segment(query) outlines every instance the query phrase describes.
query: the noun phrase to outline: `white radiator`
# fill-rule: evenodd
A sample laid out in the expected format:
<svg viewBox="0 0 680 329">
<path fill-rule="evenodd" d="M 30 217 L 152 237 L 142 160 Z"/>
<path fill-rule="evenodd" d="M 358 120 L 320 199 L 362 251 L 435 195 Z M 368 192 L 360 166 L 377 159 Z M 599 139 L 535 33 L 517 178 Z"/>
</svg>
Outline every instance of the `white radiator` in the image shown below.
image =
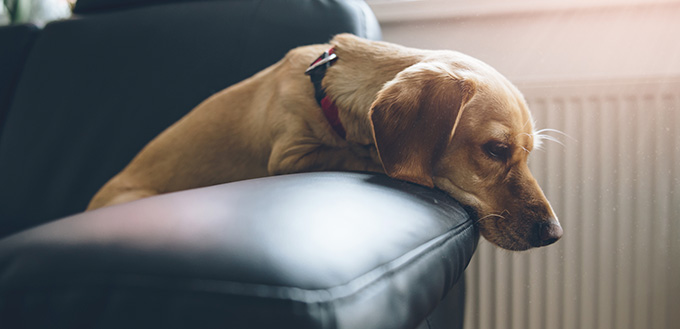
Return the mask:
<svg viewBox="0 0 680 329">
<path fill-rule="evenodd" d="M 569 84 L 520 85 L 537 122 L 537 127 L 558 129 L 571 137 L 556 136 L 565 146 L 546 141 L 542 151 L 534 151 L 530 158 L 530 167 L 552 204 L 565 230 L 563 239 L 549 247 L 521 253 L 502 251 L 482 239 L 477 252 L 466 273 L 468 285 L 465 328 L 473 329 L 680 329 L 680 79 L 658 80 Z"/>
</svg>

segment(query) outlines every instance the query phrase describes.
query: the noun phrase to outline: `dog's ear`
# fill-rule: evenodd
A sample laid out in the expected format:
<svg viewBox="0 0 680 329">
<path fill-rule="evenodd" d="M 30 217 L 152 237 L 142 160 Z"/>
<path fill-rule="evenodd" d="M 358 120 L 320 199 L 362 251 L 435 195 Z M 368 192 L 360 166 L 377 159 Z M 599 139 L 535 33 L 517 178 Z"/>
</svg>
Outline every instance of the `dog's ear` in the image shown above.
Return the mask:
<svg viewBox="0 0 680 329">
<path fill-rule="evenodd" d="M 475 93 L 475 84 L 452 73 L 443 64 L 429 63 L 418 63 L 402 71 L 382 88 L 372 105 L 369 113 L 376 145 L 384 170 L 389 176 L 426 186 L 433 187 L 433 171 L 434 163 L 446 148 L 452 137 L 465 105 Z"/>
</svg>

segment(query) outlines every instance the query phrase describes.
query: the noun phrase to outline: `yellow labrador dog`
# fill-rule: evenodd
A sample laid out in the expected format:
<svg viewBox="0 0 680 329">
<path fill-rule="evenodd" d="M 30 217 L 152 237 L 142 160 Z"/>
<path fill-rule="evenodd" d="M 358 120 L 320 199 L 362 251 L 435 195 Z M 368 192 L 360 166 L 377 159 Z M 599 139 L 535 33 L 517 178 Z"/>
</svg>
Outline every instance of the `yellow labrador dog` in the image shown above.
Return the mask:
<svg viewBox="0 0 680 329">
<path fill-rule="evenodd" d="M 332 39 L 330 44 L 306 46 L 292 50 L 279 62 L 253 76 L 210 97 L 149 143 L 126 168 L 104 185 L 91 201 L 88 210 L 169 192 L 270 175 L 323 170 L 339 170 L 384 172 L 391 177 L 443 190 L 477 213 L 481 233 L 490 242 L 509 250 L 522 250 L 551 244 L 561 237 L 562 229 L 550 205 L 527 166 L 527 157 L 540 141 L 534 130 L 531 115 L 521 94 L 507 79 L 485 63 L 457 52 L 414 49 L 384 42 L 369 41 L 347 34 L 341 34 Z"/>
</svg>

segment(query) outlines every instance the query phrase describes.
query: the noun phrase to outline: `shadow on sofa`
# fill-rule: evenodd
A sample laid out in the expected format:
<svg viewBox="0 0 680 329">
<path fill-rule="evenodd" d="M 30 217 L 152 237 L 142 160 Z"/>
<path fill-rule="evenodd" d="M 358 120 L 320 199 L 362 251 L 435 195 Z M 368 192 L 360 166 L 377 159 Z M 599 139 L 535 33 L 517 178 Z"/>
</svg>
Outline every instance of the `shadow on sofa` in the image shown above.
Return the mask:
<svg viewBox="0 0 680 329">
<path fill-rule="evenodd" d="M 127 163 L 148 141 L 208 96 L 278 61 L 291 47 L 328 41 L 335 33 L 348 32 L 372 39 L 380 39 L 380 28 L 370 10 L 363 1 L 221 0 L 203 1 L 79 0 L 71 18 L 22 35 L 12 32 L 26 28 L 0 27 L 0 40 L 19 40 L 23 50 L 13 57 L 19 64 L 0 63 L 17 77 L 3 82 L 0 134 L 0 323 L 3 328 L 387 328 L 462 328 L 464 297 L 463 272 L 475 250 L 478 234 L 468 215 L 457 202 L 442 193 L 375 174 L 351 173 L 310 173 L 263 178 L 174 193 L 81 214 L 95 191 Z"/>
</svg>

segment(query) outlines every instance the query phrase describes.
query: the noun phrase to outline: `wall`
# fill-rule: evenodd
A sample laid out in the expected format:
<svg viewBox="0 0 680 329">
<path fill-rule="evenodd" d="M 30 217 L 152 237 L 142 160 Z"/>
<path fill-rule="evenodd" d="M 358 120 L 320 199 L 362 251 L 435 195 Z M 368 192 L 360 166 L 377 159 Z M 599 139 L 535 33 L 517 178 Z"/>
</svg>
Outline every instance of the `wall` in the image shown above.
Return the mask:
<svg viewBox="0 0 680 329">
<path fill-rule="evenodd" d="M 468 270 L 468 293 L 465 328 L 598 328 L 643 328 L 666 329 L 677 328 L 680 320 L 680 172 L 680 3 L 676 1 L 579 1 L 547 0 L 543 2 L 481 0 L 477 2 L 457 0 L 435 1 L 392 2 L 371 3 L 382 23 L 384 40 L 418 48 L 459 50 L 489 63 L 517 84 L 525 95 L 540 128 L 555 128 L 570 136 L 556 135 L 565 146 L 553 143 L 531 155 L 530 166 L 552 203 L 565 229 L 565 237 L 554 246 L 523 253 L 503 252 L 483 240 Z"/>
<path fill-rule="evenodd" d="M 430 49 L 450 49 L 460 51 L 478 58 L 490 64 L 513 81 L 518 82 L 596 79 L 638 78 L 680 76 L 680 2 L 671 2 L 650 5 L 614 6 L 537 11 L 495 12 L 473 14 L 467 10 L 464 15 L 425 21 L 411 20 L 396 21 L 392 18 L 382 22 L 384 40 L 414 47 Z M 427 0 L 422 5 L 427 7 Z"/>
</svg>

